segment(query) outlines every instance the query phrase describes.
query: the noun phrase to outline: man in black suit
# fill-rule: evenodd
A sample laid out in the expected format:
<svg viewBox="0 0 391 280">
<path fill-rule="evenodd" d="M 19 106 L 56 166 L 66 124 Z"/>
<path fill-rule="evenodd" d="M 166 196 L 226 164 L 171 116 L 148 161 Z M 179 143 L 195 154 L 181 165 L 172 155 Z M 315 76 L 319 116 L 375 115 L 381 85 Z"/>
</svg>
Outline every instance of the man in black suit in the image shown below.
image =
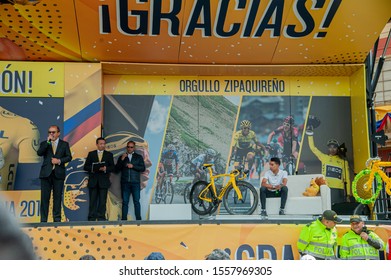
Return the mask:
<svg viewBox="0 0 391 280">
<path fill-rule="evenodd" d="M 134 141 L 129 141 L 127 144 L 127 151 L 120 157 L 118 159 L 116 166 L 117 171 L 121 171 L 121 183 L 122 205 L 122 220 L 127 220 L 128 210 L 128 206 L 130 198 L 130 195 L 132 195 L 133 203 L 134 204 L 136 220 L 141 220 L 141 216 L 140 193 L 141 190 L 140 185 L 140 173 L 145 171 L 145 165 L 143 157 L 135 152 L 135 145 L 136 145 Z"/>
<path fill-rule="evenodd" d="M 115 167 L 114 163 L 113 154 L 105 150 L 106 144 L 106 140 L 102 137 L 98 137 L 96 141 L 97 150 L 91 151 L 88 155 L 84 166 L 84 170 L 89 172 L 89 179 L 88 183 L 89 195 L 89 208 L 88 221 L 94 221 L 96 220 L 101 221 L 106 221 L 106 204 L 108 189 L 111 185 L 110 178 L 110 174 L 114 171 Z M 94 164 L 97 167 L 93 167 Z"/>
<path fill-rule="evenodd" d="M 61 222 L 61 204 L 63 192 L 65 176 L 65 164 L 73 159 L 72 158 L 68 142 L 59 139 L 60 133 L 60 127 L 53 125 L 49 127 L 47 140 L 40 143 L 40 146 L 37 152 L 38 156 L 43 156 L 43 162 L 41 168 L 39 177 L 41 180 L 41 222 L 47 222 L 49 209 L 49 203 L 52 190 L 53 190 L 53 218 L 54 222 Z"/>
</svg>

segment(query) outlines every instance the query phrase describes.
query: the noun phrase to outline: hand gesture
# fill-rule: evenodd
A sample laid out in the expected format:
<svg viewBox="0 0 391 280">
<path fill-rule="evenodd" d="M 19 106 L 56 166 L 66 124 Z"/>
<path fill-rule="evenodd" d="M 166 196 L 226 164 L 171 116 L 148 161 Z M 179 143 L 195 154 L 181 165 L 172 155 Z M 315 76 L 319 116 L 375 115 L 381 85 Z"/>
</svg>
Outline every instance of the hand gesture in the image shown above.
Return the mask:
<svg viewBox="0 0 391 280">
<path fill-rule="evenodd" d="M 309 135 L 313 135 L 313 130 L 318 127 L 320 126 L 321 122 L 317 117 L 313 115 L 309 115 L 308 117 L 306 130 L 306 134 Z"/>
<path fill-rule="evenodd" d="M 368 236 L 369 237 L 367 233 L 365 232 L 361 232 L 360 235 L 361 238 L 365 240 L 368 240 Z"/>
</svg>

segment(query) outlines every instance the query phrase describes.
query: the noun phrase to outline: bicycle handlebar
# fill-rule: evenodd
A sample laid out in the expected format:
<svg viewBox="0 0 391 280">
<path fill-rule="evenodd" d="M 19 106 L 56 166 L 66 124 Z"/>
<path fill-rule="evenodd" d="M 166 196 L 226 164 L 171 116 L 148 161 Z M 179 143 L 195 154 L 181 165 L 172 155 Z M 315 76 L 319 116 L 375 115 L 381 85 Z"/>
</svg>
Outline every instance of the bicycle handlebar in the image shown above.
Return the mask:
<svg viewBox="0 0 391 280">
<path fill-rule="evenodd" d="M 242 167 L 238 167 L 236 168 L 229 173 L 232 174 L 236 177 L 242 172 L 242 168 Z M 208 165 L 204 165 L 201 167 L 205 170 L 209 168 L 212 168 L 213 164 L 206 164 Z M 249 172 L 249 170 L 245 170 L 244 172 L 243 170 L 243 173 L 247 176 Z"/>
<path fill-rule="evenodd" d="M 376 161 L 380 161 L 382 159 L 379 157 L 375 157 L 373 158 L 369 158 L 366 162 L 366 164 L 365 162 L 367 168 L 371 168 L 371 166 L 372 162 Z"/>
</svg>

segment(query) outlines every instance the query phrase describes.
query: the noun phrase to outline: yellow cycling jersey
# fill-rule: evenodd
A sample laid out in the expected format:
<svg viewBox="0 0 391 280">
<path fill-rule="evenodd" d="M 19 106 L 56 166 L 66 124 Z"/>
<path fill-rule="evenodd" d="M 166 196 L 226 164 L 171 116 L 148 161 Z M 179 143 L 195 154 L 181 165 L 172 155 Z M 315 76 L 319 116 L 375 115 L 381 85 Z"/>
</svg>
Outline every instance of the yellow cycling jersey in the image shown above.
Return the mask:
<svg viewBox="0 0 391 280">
<path fill-rule="evenodd" d="M 322 166 L 322 175 L 326 178 L 328 186 L 331 188 L 344 189 L 344 185 L 345 179 L 347 184 L 347 195 L 350 195 L 350 177 L 349 166 L 347 161 L 342 159 L 337 155 L 333 156 L 322 153 L 319 149 L 316 148 L 314 143 L 313 136 L 309 134 L 308 138 L 309 146 L 311 150 L 315 155 L 321 162 Z"/>
<path fill-rule="evenodd" d="M 5 109 L 0 106 L 0 147 L 2 151 L 4 160 L 4 165 L 0 170 L 0 174 L 2 178 L 0 185 L 0 190 L 12 190 L 13 188 L 18 163 L 36 163 L 40 162 L 40 157 L 36 154 L 39 147 L 39 140 L 40 136 L 39 131 L 35 124 L 28 119 L 17 115 Z"/>
<path fill-rule="evenodd" d="M 251 147 L 252 143 L 256 144 L 257 142 L 256 136 L 254 131 L 250 130 L 248 134 L 247 135 L 243 135 L 242 130 L 238 131 L 234 134 L 234 141 L 233 146 L 240 149 L 243 149 Z"/>
</svg>

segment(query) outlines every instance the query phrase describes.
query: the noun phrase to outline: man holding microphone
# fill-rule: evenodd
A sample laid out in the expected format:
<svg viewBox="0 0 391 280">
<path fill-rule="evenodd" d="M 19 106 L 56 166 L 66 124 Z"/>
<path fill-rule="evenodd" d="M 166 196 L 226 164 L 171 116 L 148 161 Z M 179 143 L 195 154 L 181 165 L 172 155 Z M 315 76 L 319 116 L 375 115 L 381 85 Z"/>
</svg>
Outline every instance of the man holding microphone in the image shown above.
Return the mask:
<svg viewBox="0 0 391 280">
<path fill-rule="evenodd" d="M 54 222 L 61 222 L 61 205 L 65 176 L 65 164 L 73 159 L 72 158 L 68 142 L 59 139 L 60 133 L 60 127 L 53 125 L 49 127 L 47 140 L 40 143 L 40 146 L 36 154 L 43 157 L 43 162 L 41 168 L 39 177 L 41 180 L 41 222 L 47 222 L 49 209 L 49 203 L 52 190 L 53 192 L 53 218 Z"/>
</svg>

